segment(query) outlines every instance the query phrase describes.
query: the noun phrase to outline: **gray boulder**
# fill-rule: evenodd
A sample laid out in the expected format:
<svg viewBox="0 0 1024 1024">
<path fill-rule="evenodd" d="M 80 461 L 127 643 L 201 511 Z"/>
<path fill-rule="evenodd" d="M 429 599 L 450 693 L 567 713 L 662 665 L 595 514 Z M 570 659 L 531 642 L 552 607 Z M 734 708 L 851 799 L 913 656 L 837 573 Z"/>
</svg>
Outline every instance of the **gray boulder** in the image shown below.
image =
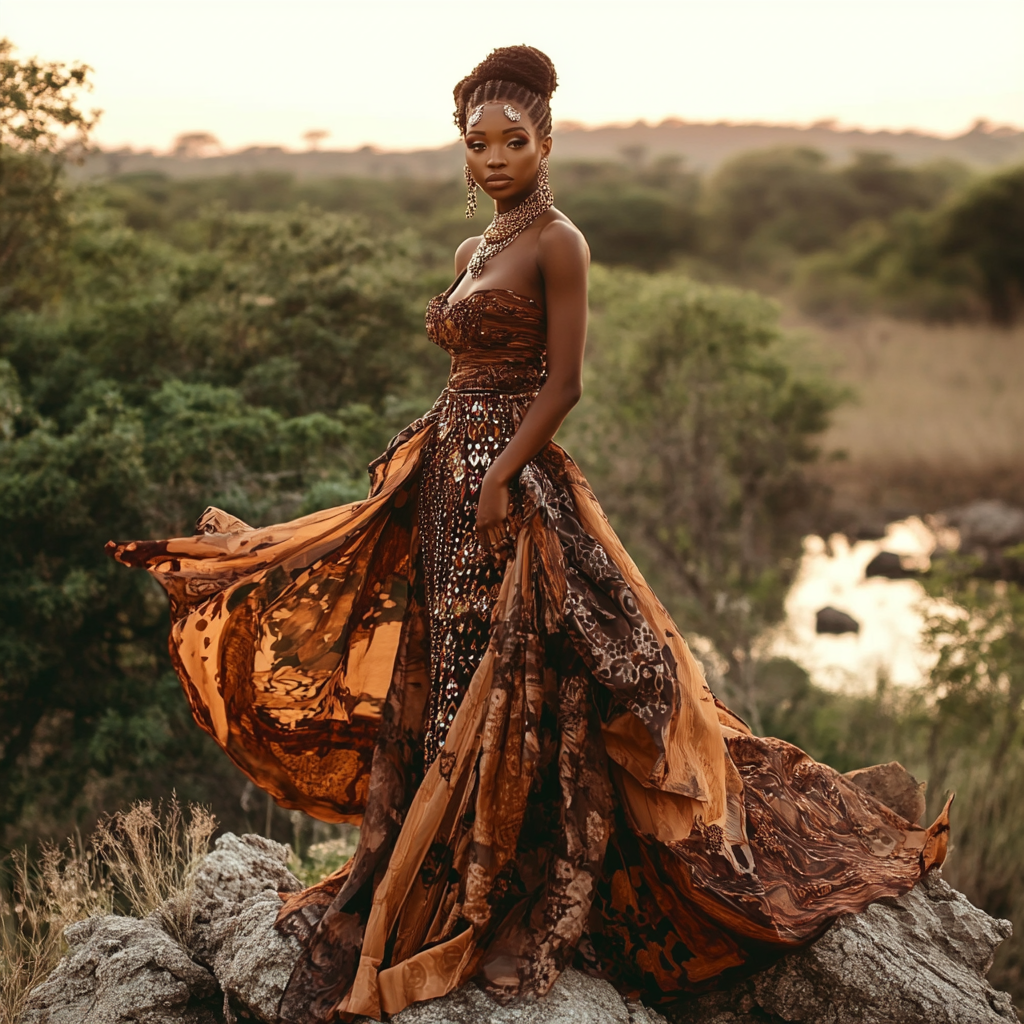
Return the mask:
<svg viewBox="0 0 1024 1024">
<path fill-rule="evenodd" d="M 561 975 L 549 993 L 542 999 L 516 1002 L 506 1006 L 499 1005 L 473 985 L 468 985 L 442 998 L 409 1007 L 392 1018 L 394 1024 L 666 1024 L 664 1017 L 638 1003 L 627 1003 L 611 984 L 569 969 Z M 361 1018 L 365 1024 L 369 1024 L 369 1019 Z"/>
<path fill-rule="evenodd" d="M 1012 934 L 1010 923 L 991 918 L 944 882 L 935 869 L 909 893 L 897 899 L 882 899 L 860 914 L 843 917 L 817 942 L 725 992 L 702 996 L 668 1014 L 673 1024 L 763 1024 L 780 1020 L 802 1024 L 1004 1024 L 1018 1020 L 1008 995 L 994 990 L 985 979 L 998 945 Z"/>
<path fill-rule="evenodd" d="M 93 917 L 69 927 L 64 934 L 71 948 L 48 979 L 30 994 L 19 1024 L 215 1024 L 221 999 L 214 975 L 196 963 L 162 930 L 155 916 L 141 920 L 110 915 Z"/>
<path fill-rule="evenodd" d="M 955 527 L 960 535 L 962 549 L 972 551 L 1001 548 L 1016 544 L 1024 543 L 1024 509 L 1016 508 L 1000 500 L 977 500 L 966 505 L 947 510 L 937 517 L 942 524 Z"/>
<path fill-rule="evenodd" d="M 278 1004 L 301 950 L 295 938 L 283 936 L 272 927 L 282 902 L 277 893 L 297 891 L 303 886 L 287 868 L 288 848 L 261 836 L 226 834 L 217 840 L 214 851 L 206 857 L 196 877 L 196 896 L 195 953 L 208 965 L 224 993 L 228 1007 L 269 1024 L 276 1022 Z"/>
<path fill-rule="evenodd" d="M 860 623 L 847 613 L 827 605 L 816 613 L 816 633 L 821 634 L 829 634 L 860 633 Z"/>
<path fill-rule="evenodd" d="M 900 555 L 887 551 L 880 551 L 867 565 L 865 569 L 865 578 L 877 577 L 889 579 L 898 579 L 917 578 L 922 574 L 918 571 L 906 568 Z"/>
<path fill-rule="evenodd" d="M 917 781 L 899 762 L 894 761 L 846 772 L 844 777 L 852 782 L 908 821 L 919 822 L 926 809 L 925 791 L 926 783 Z"/>
</svg>

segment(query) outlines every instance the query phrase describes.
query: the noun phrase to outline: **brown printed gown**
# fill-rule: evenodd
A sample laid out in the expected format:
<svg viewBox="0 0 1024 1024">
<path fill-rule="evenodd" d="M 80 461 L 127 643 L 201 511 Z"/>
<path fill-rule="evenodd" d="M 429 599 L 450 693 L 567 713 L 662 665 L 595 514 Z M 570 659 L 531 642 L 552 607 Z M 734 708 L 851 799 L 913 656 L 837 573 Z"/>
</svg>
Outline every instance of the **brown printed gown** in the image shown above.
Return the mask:
<svg viewBox="0 0 1024 1024">
<path fill-rule="evenodd" d="M 658 1004 L 700 990 L 818 937 L 836 916 L 906 891 L 945 855 L 947 813 L 927 830 L 904 820 L 838 774 L 786 742 L 757 736 L 713 696 L 678 629 L 627 555 L 574 462 L 552 442 L 522 472 L 513 490 L 514 551 L 501 561 L 480 551 L 473 532 L 479 486 L 486 469 L 514 432 L 545 376 L 546 327 L 542 308 L 516 293 L 489 288 L 449 306 L 448 291 L 428 305 L 427 332 L 453 356 L 449 384 L 428 414 L 405 429 L 372 466 L 368 499 L 256 530 L 216 508 L 206 511 L 194 537 L 110 545 L 118 561 L 152 571 L 171 597 L 171 654 L 197 721 L 251 779 L 280 803 L 327 821 L 361 824 L 358 852 L 337 874 L 285 901 L 277 924 L 305 949 L 280 1005 L 281 1020 L 302 1024 L 395 1014 L 411 1003 L 443 995 L 472 978 L 498 1000 L 546 993 L 567 964 L 609 979 L 625 994 Z"/>
</svg>

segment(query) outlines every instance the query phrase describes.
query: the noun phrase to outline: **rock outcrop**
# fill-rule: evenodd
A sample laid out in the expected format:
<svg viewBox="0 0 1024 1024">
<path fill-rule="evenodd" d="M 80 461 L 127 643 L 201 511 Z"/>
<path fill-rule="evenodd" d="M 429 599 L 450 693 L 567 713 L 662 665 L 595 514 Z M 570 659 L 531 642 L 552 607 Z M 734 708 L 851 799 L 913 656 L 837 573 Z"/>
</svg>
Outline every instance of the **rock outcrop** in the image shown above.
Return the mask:
<svg viewBox="0 0 1024 1024">
<path fill-rule="evenodd" d="M 394 1024 L 666 1024 L 666 1018 L 639 1003 L 627 1003 L 610 984 L 569 969 L 562 974 L 546 997 L 540 1000 L 500 1006 L 474 986 L 467 986 L 441 999 L 411 1006 L 392 1018 Z"/>
<path fill-rule="evenodd" d="M 70 950 L 44 984 L 33 990 L 18 1024 L 216 1024 L 222 1001 L 217 981 L 212 973 L 192 960 L 160 926 L 154 915 L 143 920 L 111 915 L 94 917 L 69 927 L 65 933 Z"/>
<path fill-rule="evenodd" d="M 814 944 L 724 992 L 703 996 L 667 1015 L 674 1024 L 756 1024 L 781 1021 L 803 1024 L 1005 1024 L 1017 1020 L 1009 995 L 995 991 L 985 979 L 997 946 L 1011 934 L 1010 922 L 991 919 L 943 881 L 937 869 L 904 897 L 879 901 L 860 914 L 842 918 Z"/>
<path fill-rule="evenodd" d="M 933 873 L 905 897 L 876 902 L 862 914 L 840 919 L 818 942 L 725 990 L 657 1011 L 624 1000 L 610 984 L 567 970 L 545 999 L 502 1007 L 471 985 L 436 1001 L 411 1006 L 394 1018 L 395 1024 L 665 1024 L 764 1024 L 782 1021 L 816 1024 L 1001 1024 L 1017 1020 L 1008 996 L 993 990 L 984 979 L 997 945 L 1010 935 L 1009 923 L 990 919 Z M 45 983 L 33 992 L 19 1024 L 223 1024 L 246 1018 L 274 1024 L 278 1002 L 299 952 L 297 944 L 272 929 L 282 892 L 296 890 L 300 884 L 287 869 L 287 848 L 257 836 L 222 836 L 200 870 L 192 896 L 195 918 L 188 953 L 162 930 L 158 914 L 144 920 L 110 916 L 93 918 L 68 929 L 69 953 Z M 893 787 L 893 772 L 877 771 L 863 783 Z M 912 803 L 917 789 L 901 794 Z"/>
<path fill-rule="evenodd" d="M 816 613 L 816 633 L 821 634 L 829 634 L 860 633 L 860 623 L 847 613 L 827 605 Z"/>
<path fill-rule="evenodd" d="M 963 506 L 947 510 L 938 516 L 941 523 L 958 529 L 962 549 L 971 552 L 982 552 L 1024 543 L 1024 509 L 1016 508 L 1000 500 L 977 500 Z"/>
<path fill-rule="evenodd" d="M 899 554 L 883 550 L 873 557 L 865 568 L 865 578 L 877 577 L 896 580 L 901 579 L 916 578 L 921 575 L 920 571 L 904 566 L 903 560 Z"/>
<path fill-rule="evenodd" d="M 278 933 L 273 926 L 281 901 L 277 893 L 297 891 L 302 885 L 287 868 L 288 848 L 259 836 L 226 834 L 217 840 L 214 851 L 207 857 L 197 875 L 195 897 L 197 908 L 195 953 L 211 969 L 221 987 L 229 1010 L 234 1006 L 245 1015 L 270 1024 L 277 1022 L 277 1006 L 301 950 L 296 940 Z"/>
<path fill-rule="evenodd" d="M 1020 550 L 1024 542 L 1024 509 L 1013 507 L 1001 501 L 983 500 L 940 513 L 934 517 L 936 525 L 955 528 L 959 534 L 960 552 L 978 557 L 980 563 L 974 573 L 980 577 L 1024 583 L 1024 553 Z"/>
<path fill-rule="evenodd" d="M 926 783 L 918 781 L 898 762 L 895 761 L 846 772 L 845 777 L 883 804 L 910 822 L 919 823 L 926 809 L 925 789 Z"/>
</svg>

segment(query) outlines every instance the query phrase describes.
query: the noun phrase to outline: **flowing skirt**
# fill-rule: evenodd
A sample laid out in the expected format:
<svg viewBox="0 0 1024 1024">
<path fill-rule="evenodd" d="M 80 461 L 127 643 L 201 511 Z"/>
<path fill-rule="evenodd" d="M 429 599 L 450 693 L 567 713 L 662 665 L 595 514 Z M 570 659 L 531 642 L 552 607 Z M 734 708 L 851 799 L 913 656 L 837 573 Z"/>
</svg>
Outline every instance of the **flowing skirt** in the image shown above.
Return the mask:
<svg viewBox="0 0 1024 1024">
<path fill-rule="evenodd" d="M 298 937 L 305 951 L 282 1000 L 281 1019 L 299 1024 L 396 1013 L 413 1002 L 440 996 L 473 978 L 498 1000 L 545 994 L 567 964 L 611 980 L 623 994 L 657 1004 L 713 985 L 817 938 L 836 916 L 906 891 L 946 854 L 947 810 L 928 830 L 906 821 L 845 778 L 784 741 L 757 737 L 711 693 L 682 636 L 623 548 L 574 462 L 553 443 L 525 468 L 514 491 L 515 548 L 505 561 L 486 561 L 468 542 L 475 513 L 475 482 L 528 403 L 509 397 L 495 416 L 473 414 L 473 396 L 446 392 L 428 415 L 407 428 L 372 466 L 369 499 L 257 530 L 218 510 L 207 510 L 195 538 L 110 545 L 120 562 L 150 569 L 171 596 L 171 653 L 197 721 L 248 776 L 281 804 L 326 820 L 361 824 L 358 852 L 337 874 L 285 900 L 277 927 Z"/>
</svg>

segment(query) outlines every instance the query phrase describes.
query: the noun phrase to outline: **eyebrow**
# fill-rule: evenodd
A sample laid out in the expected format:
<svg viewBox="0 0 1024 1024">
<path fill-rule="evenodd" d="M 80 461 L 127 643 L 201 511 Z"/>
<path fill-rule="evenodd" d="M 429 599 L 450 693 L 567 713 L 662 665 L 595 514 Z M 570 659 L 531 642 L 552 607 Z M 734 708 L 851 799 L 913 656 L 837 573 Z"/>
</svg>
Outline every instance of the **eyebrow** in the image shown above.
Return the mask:
<svg viewBox="0 0 1024 1024">
<path fill-rule="evenodd" d="M 522 126 L 516 125 L 503 130 L 502 134 L 506 134 L 517 131 L 521 131 L 529 135 L 528 129 Z M 477 134 L 482 135 L 487 135 L 482 129 L 474 129 L 466 133 L 466 137 Z"/>
</svg>

